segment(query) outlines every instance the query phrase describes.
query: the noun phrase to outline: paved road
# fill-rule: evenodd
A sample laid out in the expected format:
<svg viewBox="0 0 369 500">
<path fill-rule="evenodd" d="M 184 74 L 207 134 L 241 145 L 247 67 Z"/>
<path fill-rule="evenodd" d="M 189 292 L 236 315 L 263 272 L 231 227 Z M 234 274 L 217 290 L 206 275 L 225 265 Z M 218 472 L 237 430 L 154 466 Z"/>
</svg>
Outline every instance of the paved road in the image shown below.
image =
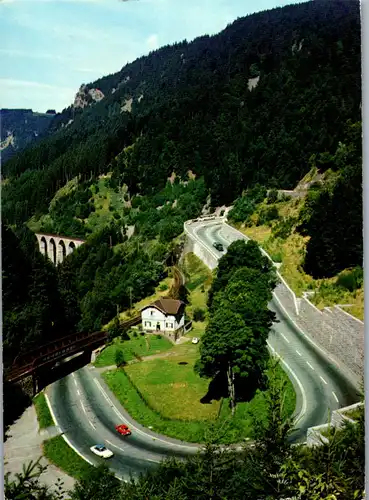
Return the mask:
<svg viewBox="0 0 369 500">
<path fill-rule="evenodd" d="M 278 323 L 274 324 L 268 340 L 270 348 L 275 350 L 292 371 L 295 376 L 290 377 L 295 387 L 297 399 L 296 415 L 300 414 L 300 418 L 297 423 L 298 428 L 294 434 L 292 439 L 299 441 L 303 440 L 309 427 L 326 423 L 330 412 L 337 409 L 359 401 L 357 391 L 352 382 L 342 373 L 312 344 L 300 333 L 288 319 L 276 300 L 272 300 L 270 307 L 277 315 Z M 220 241 L 226 249 L 231 242 L 244 237 L 238 232 L 220 222 L 210 222 L 204 225 L 194 226 L 192 231 L 214 256 L 219 258 L 224 254 L 215 249 L 212 245 L 215 240 Z"/>
<path fill-rule="evenodd" d="M 96 465 L 104 461 L 92 453 L 89 448 L 95 444 L 101 443 L 113 451 L 114 455 L 108 462 L 109 466 L 121 479 L 128 480 L 130 475 L 136 476 L 159 463 L 162 459 L 172 455 L 181 457 L 196 453 L 198 449 L 197 445 L 183 443 L 177 440 L 161 437 L 140 425 L 131 418 L 105 384 L 94 367 L 87 366 L 49 386 L 47 391 L 50 403 L 58 424 L 63 432 L 75 449 L 79 451 L 87 460 Z M 132 436 L 122 437 L 117 434 L 114 428 L 119 423 L 125 423 L 129 425 L 132 431 Z"/>
<path fill-rule="evenodd" d="M 50 402 L 58 424 L 74 448 L 92 463 L 97 464 L 102 460 L 95 456 L 89 449 L 94 444 L 103 443 L 114 452 L 114 457 L 108 461 L 110 467 L 122 479 L 127 480 L 131 474 L 135 476 L 155 466 L 162 458 L 172 455 L 183 457 L 197 452 L 197 446 L 161 436 L 141 426 L 130 417 L 104 383 L 95 368 L 87 366 L 49 386 L 48 391 Z M 277 314 L 279 322 L 275 324 L 269 338 L 269 346 L 281 356 L 295 388 L 297 397 L 296 415 L 299 415 L 298 428 L 292 437 L 293 441 L 305 440 L 307 427 L 326 423 L 329 411 L 357 401 L 355 390 L 340 372 L 331 367 L 325 357 L 305 339 L 298 332 L 287 320 L 274 301 L 270 306 Z M 212 247 L 213 239 L 218 239 L 227 247 L 240 233 L 231 234 L 219 223 L 211 223 L 195 229 L 197 236 L 209 249 L 215 257 L 220 258 L 222 254 Z M 114 426 L 119 423 L 127 423 L 133 430 L 132 436 L 124 438 L 115 433 Z"/>
</svg>

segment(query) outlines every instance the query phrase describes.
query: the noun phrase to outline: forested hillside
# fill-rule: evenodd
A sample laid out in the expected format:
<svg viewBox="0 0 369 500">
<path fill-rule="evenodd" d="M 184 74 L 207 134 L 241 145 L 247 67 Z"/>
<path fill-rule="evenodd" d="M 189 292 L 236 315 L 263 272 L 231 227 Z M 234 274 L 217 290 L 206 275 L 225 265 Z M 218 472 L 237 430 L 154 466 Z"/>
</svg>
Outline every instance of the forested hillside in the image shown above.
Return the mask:
<svg viewBox="0 0 369 500">
<path fill-rule="evenodd" d="M 46 113 L 36 113 L 29 109 L 0 109 L 1 139 L 1 160 L 3 165 L 18 152 L 21 151 L 44 135 L 50 125 L 55 114 L 54 110 L 50 110 Z"/>
<path fill-rule="evenodd" d="M 337 173 L 334 184 L 319 187 L 309 199 L 301 231 L 310 238 L 305 265 L 307 271 L 317 276 L 332 275 L 347 267 L 362 266 L 361 215 L 361 122 L 360 12 L 358 0 L 316 0 L 259 13 L 238 19 L 219 34 L 164 47 L 123 67 L 120 71 L 87 85 L 86 89 L 99 89 L 106 97 L 82 109 L 71 106 L 53 119 L 46 137 L 3 165 L 2 206 L 3 223 L 18 232 L 26 222 L 31 229 L 87 238 L 88 243 L 65 261 L 57 270 L 58 288 L 67 320 L 63 323 L 64 333 L 76 329 L 97 329 L 127 303 L 130 288 L 134 288 L 134 298 L 140 299 L 154 286 L 163 270 L 163 258 L 171 251 L 170 241 L 180 234 L 184 220 L 199 215 L 209 196 L 212 207 L 233 203 L 244 191 L 258 184 L 270 188 L 292 189 L 314 164 L 321 173 L 331 170 Z M 5 313 L 9 325 L 4 330 L 5 340 L 15 328 L 16 317 L 12 312 L 13 302 L 9 301 Z M 134 235 L 129 240 L 125 229 L 134 226 Z M 12 250 L 4 246 L 4 254 Z"/>
</svg>

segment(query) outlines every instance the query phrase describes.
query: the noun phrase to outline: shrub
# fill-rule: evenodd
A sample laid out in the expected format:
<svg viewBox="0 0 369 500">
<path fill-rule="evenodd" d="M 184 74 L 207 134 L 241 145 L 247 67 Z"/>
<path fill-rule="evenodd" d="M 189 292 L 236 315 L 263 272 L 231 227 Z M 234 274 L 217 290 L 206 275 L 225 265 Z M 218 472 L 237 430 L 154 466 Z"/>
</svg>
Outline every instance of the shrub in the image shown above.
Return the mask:
<svg viewBox="0 0 369 500">
<path fill-rule="evenodd" d="M 132 336 L 136 338 L 138 335 L 136 331 L 133 331 Z"/>
<path fill-rule="evenodd" d="M 140 197 L 134 196 L 132 200 L 131 198 L 131 207 L 134 208 L 139 208 L 142 202 L 142 198 Z"/>
<path fill-rule="evenodd" d="M 156 334 L 156 338 L 160 340 L 161 338 L 162 340 L 162 335 L 158 334 Z"/>
<path fill-rule="evenodd" d="M 283 253 L 280 251 L 275 251 L 277 252 L 273 253 L 270 255 L 273 261 L 273 262 L 278 263 L 282 263 L 283 259 Z"/>
<path fill-rule="evenodd" d="M 279 199 L 280 202 L 284 202 L 289 201 L 293 198 L 291 196 L 284 193 L 282 193 L 281 197 Z"/>
<path fill-rule="evenodd" d="M 194 311 L 193 316 L 194 321 L 199 321 L 201 322 L 205 320 L 205 312 L 204 310 L 200 308 L 196 308 Z"/>
<path fill-rule="evenodd" d="M 124 341 L 130 340 L 130 338 L 126 329 L 124 330 L 123 331 L 120 336 L 121 340 Z"/>
<path fill-rule="evenodd" d="M 259 216 L 258 221 L 258 225 L 262 225 L 270 223 L 273 220 L 275 220 L 279 218 L 279 213 L 277 207 L 273 206 L 269 207 L 261 210 Z"/>
<path fill-rule="evenodd" d="M 288 218 L 283 218 L 279 221 L 275 225 L 272 230 L 272 233 L 275 238 L 287 239 L 290 235 L 295 224 L 297 223 L 298 219 L 293 217 L 286 217 Z"/>
<path fill-rule="evenodd" d="M 358 266 L 351 270 L 342 272 L 338 277 L 335 284 L 350 291 L 351 293 L 361 287 L 363 283 L 363 269 Z"/>
<path fill-rule="evenodd" d="M 270 204 L 276 203 L 278 200 L 278 193 L 277 189 L 274 188 L 270 190 L 267 196 L 267 203 Z"/>
<path fill-rule="evenodd" d="M 121 349 L 117 349 L 115 355 L 115 363 L 117 367 L 118 368 L 124 365 L 125 363 L 124 354 L 122 350 Z"/>
<path fill-rule="evenodd" d="M 160 291 L 164 291 L 168 289 L 168 285 L 164 283 L 160 285 L 159 289 Z"/>
</svg>

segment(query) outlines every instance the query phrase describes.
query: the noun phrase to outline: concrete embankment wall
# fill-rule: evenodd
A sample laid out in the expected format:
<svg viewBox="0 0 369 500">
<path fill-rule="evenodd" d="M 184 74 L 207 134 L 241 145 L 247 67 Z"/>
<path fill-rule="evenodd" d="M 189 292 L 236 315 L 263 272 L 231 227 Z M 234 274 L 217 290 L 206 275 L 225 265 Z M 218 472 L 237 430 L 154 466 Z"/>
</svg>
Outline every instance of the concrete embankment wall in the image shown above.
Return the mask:
<svg viewBox="0 0 369 500">
<path fill-rule="evenodd" d="M 362 384 L 364 372 L 364 323 L 350 315 L 337 306 L 320 311 L 306 298 L 297 298 L 295 294 L 290 288 L 281 275 L 277 273 L 280 281 L 274 291 L 274 295 L 298 328 L 328 354 L 331 359 L 344 370 L 357 385 Z M 185 231 L 188 237 L 185 250 L 194 252 L 211 270 L 217 266 L 217 261 L 209 250 L 198 239 L 192 228 L 197 226 L 195 220 L 192 224 L 185 223 Z M 225 223 L 223 219 L 218 219 L 224 222 L 221 232 L 223 237 L 231 242 L 241 238 L 248 239 L 246 236 Z M 271 260 L 270 256 L 262 249 L 261 250 Z"/>
</svg>

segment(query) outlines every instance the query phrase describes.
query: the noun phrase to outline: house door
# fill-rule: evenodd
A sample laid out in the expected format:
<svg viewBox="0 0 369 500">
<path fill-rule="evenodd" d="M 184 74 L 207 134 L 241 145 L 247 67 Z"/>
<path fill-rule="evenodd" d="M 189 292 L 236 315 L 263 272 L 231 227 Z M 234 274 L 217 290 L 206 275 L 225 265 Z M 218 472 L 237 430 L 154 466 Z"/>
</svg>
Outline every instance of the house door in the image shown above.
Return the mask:
<svg viewBox="0 0 369 500">
<path fill-rule="evenodd" d="M 160 323 L 158 322 L 156 326 L 156 330 L 160 330 Z"/>
</svg>

